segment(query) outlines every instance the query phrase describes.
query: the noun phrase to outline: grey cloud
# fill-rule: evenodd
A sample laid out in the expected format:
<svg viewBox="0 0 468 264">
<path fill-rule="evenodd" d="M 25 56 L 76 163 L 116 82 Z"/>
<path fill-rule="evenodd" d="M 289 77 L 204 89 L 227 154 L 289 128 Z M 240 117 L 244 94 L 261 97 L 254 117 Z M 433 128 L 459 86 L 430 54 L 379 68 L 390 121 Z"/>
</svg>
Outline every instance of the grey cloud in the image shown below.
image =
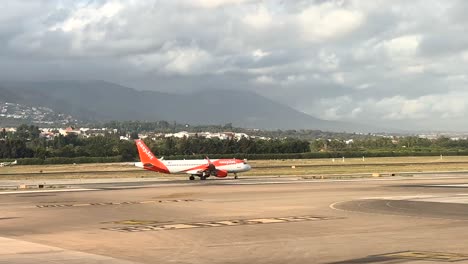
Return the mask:
<svg viewBox="0 0 468 264">
<path fill-rule="evenodd" d="M 461 122 L 456 113 L 468 114 L 468 110 L 456 97 L 465 95 L 468 67 L 468 40 L 464 31 L 468 24 L 464 10 L 468 8 L 465 1 L 343 1 L 334 0 L 300 1 L 188 1 L 184 0 L 166 1 L 149 0 L 135 1 L 102 0 L 96 1 L 21 1 L 5 0 L 0 5 L 6 14 L 0 18 L 0 79 L 100 79 L 117 82 L 136 88 L 185 93 L 205 89 L 247 89 L 285 103 L 317 117 L 375 123 L 412 124 L 414 128 L 431 126 L 443 120 L 457 129 L 468 128 L 468 124 Z M 441 102 L 446 106 L 457 105 L 448 115 L 436 105 Z M 424 110 L 432 115 L 430 119 L 425 119 Z"/>
<path fill-rule="evenodd" d="M 459 52 L 465 50 L 468 46 L 468 36 L 466 36 L 466 31 L 463 29 L 457 29 L 451 30 L 450 28 L 446 28 L 439 31 L 428 34 L 423 38 L 421 45 L 421 51 L 423 55 L 432 57 L 435 56 L 444 56 L 457 54 Z"/>
</svg>

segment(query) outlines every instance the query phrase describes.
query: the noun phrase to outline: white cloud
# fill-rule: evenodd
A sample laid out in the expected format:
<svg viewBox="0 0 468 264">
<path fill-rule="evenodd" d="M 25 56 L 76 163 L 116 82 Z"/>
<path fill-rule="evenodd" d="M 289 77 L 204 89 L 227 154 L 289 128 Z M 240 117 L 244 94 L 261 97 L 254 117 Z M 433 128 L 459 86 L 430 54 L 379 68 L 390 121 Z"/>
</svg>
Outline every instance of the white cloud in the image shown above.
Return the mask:
<svg viewBox="0 0 468 264">
<path fill-rule="evenodd" d="M 461 53 L 461 58 L 466 62 L 468 62 L 468 50 L 464 51 Z"/>
<path fill-rule="evenodd" d="M 301 74 L 298 75 L 294 74 L 290 74 L 292 75 L 287 75 L 285 79 L 281 81 L 281 84 L 284 86 L 300 83 L 307 81 L 307 77 L 305 75 Z"/>
<path fill-rule="evenodd" d="M 320 5 L 313 5 L 302 11 L 299 17 L 299 22 L 302 28 L 303 38 L 308 41 L 316 42 L 341 37 L 357 29 L 364 21 L 364 15 L 357 10 L 346 9 L 336 5 L 335 3 L 327 2 Z"/>
<path fill-rule="evenodd" d="M 368 89 L 374 86 L 374 84 L 368 83 L 365 83 L 361 84 L 355 87 L 355 89 L 359 90 L 363 90 Z"/>
<path fill-rule="evenodd" d="M 266 84 L 273 84 L 275 83 L 275 79 L 273 77 L 265 75 L 260 75 L 262 76 L 257 77 L 255 80 L 256 83 L 265 85 Z"/>
<path fill-rule="evenodd" d="M 408 73 L 413 74 L 417 74 L 422 73 L 426 70 L 426 66 L 424 65 L 409 65 L 411 66 L 407 66 L 404 70 Z"/>
<path fill-rule="evenodd" d="M 82 30 L 87 26 L 94 23 L 98 23 L 105 19 L 109 19 L 117 15 L 124 7 L 122 3 L 118 1 L 110 1 L 112 2 L 107 2 L 101 5 L 95 4 L 86 5 L 76 10 L 64 21 L 49 28 L 51 31 L 61 30 L 65 32 L 78 31 Z"/>
<path fill-rule="evenodd" d="M 401 120 L 427 120 L 453 118 L 459 118 L 464 117 L 468 108 L 468 103 L 464 98 L 468 97 L 468 92 L 459 92 L 443 95 L 429 95 L 416 98 L 407 98 L 403 96 L 396 96 L 379 99 L 372 98 L 368 99 L 354 99 L 348 96 L 344 96 L 319 100 L 317 106 L 313 111 L 318 111 L 320 117 L 335 120 L 339 119 L 366 120 L 386 120 L 390 121 Z"/>
<path fill-rule="evenodd" d="M 173 72 L 183 74 L 191 74 L 200 72 L 204 72 L 203 68 L 207 67 L 211 64 L 213 59 L 209 53 L 203 50 L 196 48 L 189 48 L 185 49 L 181 49 L 171 50 L 166 53 L 168 61 L 164 68 L 169 72 Z"/>
<path fill-rule="evenodd" d="M 329 70 L 334 70 L 338 69 L 340 62 L 339 58 L 338 57 L 335 53 L 331 52 L 328 52 L 324 50 L 321 50 L 319 53 L 318 57 L 320 62 L 320 67 L 324 70 L 328 71 Z"/>
<path fill-rule="evenodd" d="M 213 72 L 214 68 L 213 69 L 214 59 L 210 53 L 195 46 L 185 47 L 174 46 L 174 44 L 167 44 L 161 51 L 156 53 L 133 56 L 129 58 L 130 62 L 146 71 L 154 71 L 169 74 L 194 75 L 209 72 Z"/>
<path fill-rule="evenodd" d="M 271 25 L 273 21 L 273 17 L 272 16 L 266 8 L 266 7 L 262 5 L 255 12 L 251 13 L 248 14 L 243 17 L 243 22 L 249 26 L 261 30 L 266 29 Z"/>
<path fill-rule="evenodd" d="M 256 50 L 252 52 L 252 56 L 257 60 L 262 59 L 262 58 L 267 56 L 271 54 L 268 52 L 266 52 L 261 49 L 256 49 Z"/>
<path fill-rule="evenodd" d="M 348 105 L 352 102 L 352 98 L 348 96 L 340 96 L 335 98 L 330 98 L 320 99 L 318 102 L 317 106 L 321 109 L 317 109 L 320 114 L 321 112 L 320 117 L 328 120 L 338 120 L 343 118 L 342 107 L 344 105 Z M 326 106 L 326 108 L 322 108 L 320 107 Z"/>
<path fill-rule="evenodd" d="M 427 117 L 429 113 L 429 105 L 424 104 L 423 100 L 419 99 L 407 99 L 403 97 L 399 96 L 389 98 L 385 98 L 381 100 L 375 102 L 373 106 L 374 109 L 382 113 L 382 115 L 376 117 L 380 117 L 384 119 L 394 120 L 409 119 L 418 119 Z"/>
<path fill-rule="evenodd" d="M 417 53 L 420 41 L 421 41 L 421 35 L 406 35 L 408 36 L 403 36 L 391 39 L 383 42 L 382 44 L 388 54 L 389 57 L 406 57 L 415 56 Z"/>
<path fill-rule="evenodd" d="M 183 0 L 186 4 L 204 8 L 216 8 L 221 7 L 227 5 L 240 4 L 252 1 L 253 0 Z"/>
<path fill-rule="evenodd" d="M 344 74 L 340 72 L 337 72 L 332 74 L 332 79 L 335 83 L 340 84 L 345 84 L 345 79 Z"/>
</svg>

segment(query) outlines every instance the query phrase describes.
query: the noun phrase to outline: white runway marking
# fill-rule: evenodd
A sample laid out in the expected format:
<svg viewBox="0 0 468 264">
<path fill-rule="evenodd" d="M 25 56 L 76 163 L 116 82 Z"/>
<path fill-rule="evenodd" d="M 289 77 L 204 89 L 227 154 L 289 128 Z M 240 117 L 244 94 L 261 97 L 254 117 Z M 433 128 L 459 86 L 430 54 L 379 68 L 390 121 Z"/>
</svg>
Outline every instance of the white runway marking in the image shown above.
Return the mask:
<svg viewBox="0 0 468 264">
<path fill-rule="evenodd" d="M 371 197 L 365 197 L 361 199 L 367 199 L 365 200 L 372 199 L 391 200 L 411 200 L 422 199 L 433 198 L 437 196 L 431 195 L 408 195 L 404 196 L 389 196 Z"/>
<path fill-rule="evenodd" d="M 468 188 L 468 184 L 436 184 L 432 185 L 427 185 L 425 186 L 438 187 L 455 187 L 464 188 Z"/>
<path fill-rule="evenodd" d="M 99 189 L 86 189 L 82 188 L 84 189 L 69 189 L 51 190 L 38 190 L 20 191 L 8 191 L 0 192 L 0 195 L 15 194 L 23 194 L 38 193 L 42 193 L 61 192 L 70 192 L 89 191 L 94 191 Z"/>
<path fill-rule="evenodd" d="M 361 200 L 382 200 L 405 201 L 411 201 L 428 202 L 449 203 L 468 204 L 468 193 L 459 193 L 457 194 L 445 194 L 423 195 L 417 195 L 395 196 L 372 197 L 365 197 Z"/>
</svg>

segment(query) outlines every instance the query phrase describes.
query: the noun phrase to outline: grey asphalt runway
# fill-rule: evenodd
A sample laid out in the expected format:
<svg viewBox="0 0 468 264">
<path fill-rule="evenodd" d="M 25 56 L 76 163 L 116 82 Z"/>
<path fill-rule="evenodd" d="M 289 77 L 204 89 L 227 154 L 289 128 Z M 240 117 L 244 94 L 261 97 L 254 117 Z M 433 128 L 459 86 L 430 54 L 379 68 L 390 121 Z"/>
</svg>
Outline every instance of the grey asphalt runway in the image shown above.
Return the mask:
<svg viewBox="0 0 468 264">
<path fill-rule="evenodd" d="M 422 178 L 366 179 L 345 181 L 262 178 L 258 179 L 188 181 L 94 182 L 77 184 L 60 192 L 49 190 L 45 192 L 0 192 L 0 264 L 53 263 L 275 263 L 440 263 L 448 262 L 468 263 L 468 184 L 468 175 L 453 177 L 439 177 L 435 175 Z"/>
</svg>

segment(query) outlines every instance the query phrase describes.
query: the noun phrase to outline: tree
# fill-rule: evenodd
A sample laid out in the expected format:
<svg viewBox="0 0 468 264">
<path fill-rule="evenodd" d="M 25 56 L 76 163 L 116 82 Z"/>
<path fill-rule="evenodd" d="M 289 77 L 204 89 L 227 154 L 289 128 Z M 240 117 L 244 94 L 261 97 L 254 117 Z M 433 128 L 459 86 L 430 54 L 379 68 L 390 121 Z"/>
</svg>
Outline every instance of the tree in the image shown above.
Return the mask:
<svg viewBox="0 0 468 264">
<path fill-rule="evenodd" d="M 0 133 L 0 137 L 1 139 L 5 139 L 7 137 L 7 133 L 5 128 L 4 127 Z"/>
<path fill-rule="evenodd" d="M 125 141 L 121 141 L 119 144 L 119 150 L 118 150 L 121 156 L 123 161 L 130 161 L 134 160 L 137 155 L 137 148 L 136 148 L 134 143 L 133 142 Z"/>
<path fill-rule="evenodd" d="M 40 136 L 41 131 L 40 130 L 38 126 L 31 125 L 30 127 L 29 125 L 29 131 L 30 139 L 38 139 Z"/>
<path fill-rule="evenodd" d="M 134 131 L 132 133 L 131 131 L 130 138 L 130 139 L 134 140 L 139 139 L 139 137 L 138 132 Z"/>
<path fill-rule="evenodd" d="M 21 124 L 23 125 L 18 126 L 15 135 L 15 137 L 19 139 L 26 140 L 30 138 L 29 126 L 25 124 Z"/>
<path fill-rule="evenodd" d="M 233 127 L 232 123 L 227 123 L 222 127 L 225 129 L 232 130 L 233 128 Z"/>
</svg>

